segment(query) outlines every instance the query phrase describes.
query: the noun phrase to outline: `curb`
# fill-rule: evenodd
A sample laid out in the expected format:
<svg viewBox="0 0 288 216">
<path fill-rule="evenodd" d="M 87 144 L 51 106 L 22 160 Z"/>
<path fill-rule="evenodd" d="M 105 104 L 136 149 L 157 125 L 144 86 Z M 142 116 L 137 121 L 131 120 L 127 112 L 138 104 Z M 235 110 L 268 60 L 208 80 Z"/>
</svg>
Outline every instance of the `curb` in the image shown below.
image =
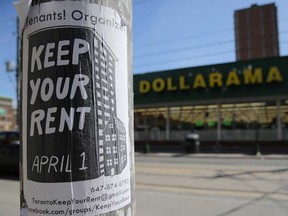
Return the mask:
<svg viewBox="0 0 288 216">
<path fill-rule="evenodd" d="M 264 160 L 268 159 L 275 160 L 288 160 L 288 155 L 254 155 L 234 154 L 192 154 L 172 153 L 145 153 L 135 152 L 135 156 L 146 157 L 144 156 L 151 157 L 177 157 L 196 158 L 210 158 L 229 159 L 255 159 Z"/>
</svg>

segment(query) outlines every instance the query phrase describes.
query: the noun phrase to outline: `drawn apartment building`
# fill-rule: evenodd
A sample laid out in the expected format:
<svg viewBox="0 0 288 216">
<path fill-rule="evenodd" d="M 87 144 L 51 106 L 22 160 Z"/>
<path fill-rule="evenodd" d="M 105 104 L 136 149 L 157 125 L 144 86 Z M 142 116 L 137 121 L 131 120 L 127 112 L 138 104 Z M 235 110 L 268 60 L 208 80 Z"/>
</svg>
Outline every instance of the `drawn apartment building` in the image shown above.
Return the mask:
<svg viewBox="0 0 288 216">
<path fill-rule="evenodd" d="M 120 174 L 127 164 L 126 134 L 126 131 L 123 123 L 117 117 L 116 103 L 115 68 L 116 57 L 102 38 L 95 33 L 94 42 L 94 64 L 96 93 L 95 97 L 96 104 L 95 109 L 97 125 L 97 138 L 99 161 L 100 176 L 104 175 L 109 176 Z"/>
</svg>

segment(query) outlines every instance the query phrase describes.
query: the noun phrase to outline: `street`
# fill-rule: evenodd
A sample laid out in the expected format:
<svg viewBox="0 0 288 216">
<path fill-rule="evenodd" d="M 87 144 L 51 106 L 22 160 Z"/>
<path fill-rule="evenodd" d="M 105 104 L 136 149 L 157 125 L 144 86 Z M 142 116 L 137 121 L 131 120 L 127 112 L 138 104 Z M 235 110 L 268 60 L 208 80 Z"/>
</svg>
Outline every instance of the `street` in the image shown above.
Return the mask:
<svg viewBox="0 0 288 216">
<path fill-rule="evenodd" d="M 137 216 L 170 216 L 174 215 L 211 216 L 250 216 L 254 215 L 269 216 L 273 215 L 282 216 L 288 216 L 288 171 L 287 160 L 270 160 L 247 158 L 195 158 L 178 155 L 174 157 L 152 157 L 142 156 L 136 157 L 137 207 Z"/>
<path fill-rule="evenodd" d="M 178 216 L 182 215 L 203 216 L 250 216 L 254 215 L 269 216 L 273 215 L 282 216 L 288 216 L 288 163 L 284 158 L 278 159 L 264 159 L 252 157 L 236 158 L 230 157 L 211 157 L 203 158 L 181 155 L 166 156 L 160 155 L 136 155 L 136 176 L 137 216 Z M 19 202 L 18 193 L 19 183 L 16 174 L 0 174 L 0 215 L 19 215 Z"/>
</svg>

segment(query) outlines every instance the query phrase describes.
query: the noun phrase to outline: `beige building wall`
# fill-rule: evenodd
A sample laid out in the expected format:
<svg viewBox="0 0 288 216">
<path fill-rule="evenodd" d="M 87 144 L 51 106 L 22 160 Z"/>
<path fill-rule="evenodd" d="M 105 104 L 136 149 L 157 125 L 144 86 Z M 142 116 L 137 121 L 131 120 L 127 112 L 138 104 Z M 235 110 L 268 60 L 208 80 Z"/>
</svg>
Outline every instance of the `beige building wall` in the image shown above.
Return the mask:
<svg viewBox="0 0 288 216">
<path fill-rule="evenodd" d="M 10 98 L 0 97 L 0 131 L 15 130 L 18 128 L 17 125 L 16 121 L 17 115 L 17 109 L 16 111 L 13 107 L 13 100 Z"/>
</svg>

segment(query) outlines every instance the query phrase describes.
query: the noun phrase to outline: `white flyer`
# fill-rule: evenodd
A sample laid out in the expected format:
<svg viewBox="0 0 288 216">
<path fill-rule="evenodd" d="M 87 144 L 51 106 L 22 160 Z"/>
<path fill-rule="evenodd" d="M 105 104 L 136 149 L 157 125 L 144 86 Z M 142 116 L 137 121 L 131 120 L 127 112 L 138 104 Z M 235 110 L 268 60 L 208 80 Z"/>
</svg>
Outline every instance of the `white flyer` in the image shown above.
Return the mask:
<svg viewBox="0 0 288 216">
<path fill-rule="evenodd" d="M 75 216 L 92 215 L 99 215 L 117 210 L 131 203 L 131 190 L 130 161 L 129 156 L 130 146 L 128 96 L 127 29 L 126 22 L 115 10 L 92 3 L 57 1 L 31 5 L 23 30 L 22 63 L 22 113 L 23 175 L 22 186 L 24 201 L 21 215 L 71 215 Z"/>
</svg>

